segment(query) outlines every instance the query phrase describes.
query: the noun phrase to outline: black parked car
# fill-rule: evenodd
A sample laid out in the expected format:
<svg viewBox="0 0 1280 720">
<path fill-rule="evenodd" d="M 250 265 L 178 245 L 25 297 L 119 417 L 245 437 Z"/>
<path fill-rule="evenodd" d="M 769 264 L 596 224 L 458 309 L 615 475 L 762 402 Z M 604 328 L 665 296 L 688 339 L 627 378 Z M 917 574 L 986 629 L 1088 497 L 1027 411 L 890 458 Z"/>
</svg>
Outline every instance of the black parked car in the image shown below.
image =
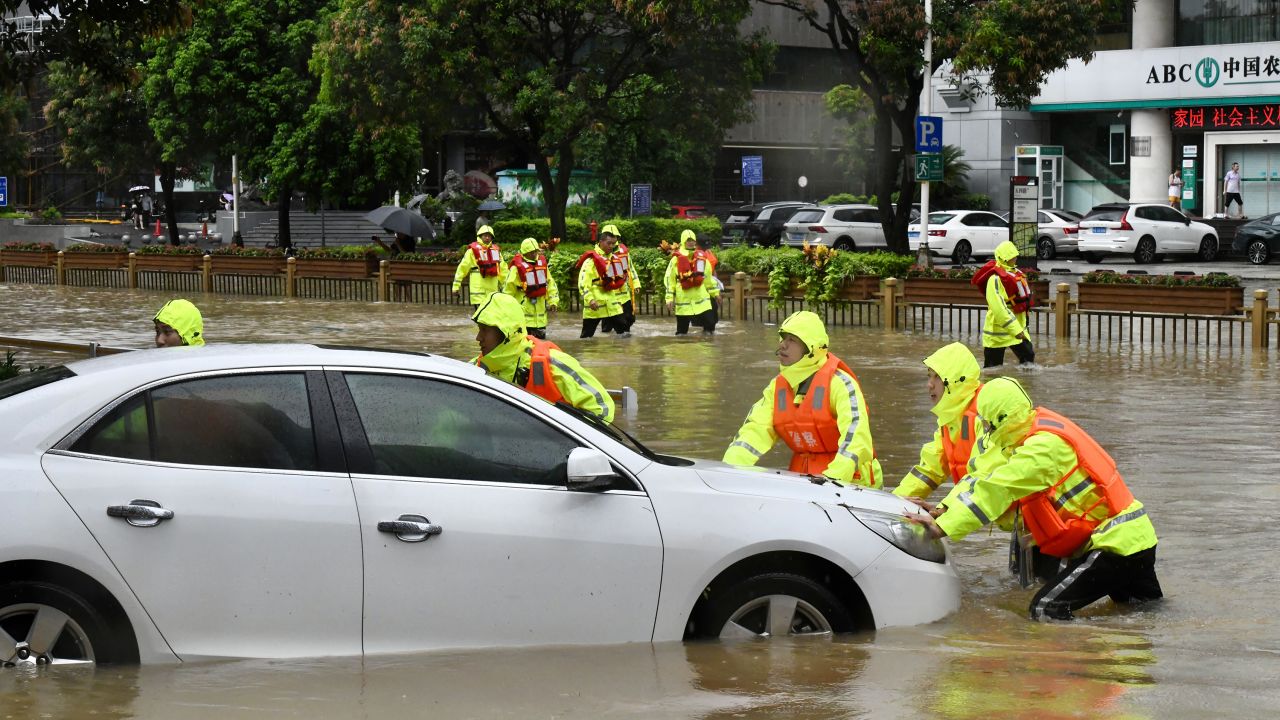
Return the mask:
<svg viewBox="0 0 1280 720">
<path fill-rule="evenodd" d="M 1233 249 L 1236 253 L 1246 255 L 1251 263 L 1258 265 L 1266 264 L 1271 257 L 1280 252 L 1280 213 L 1274 213 L 1250 221 L 1238 227 L 1233 242 Z"/>
<path fill-rule="evenodd" d="M 792 201 L 754 204 L 743 206 L 731 212 L 722 226 L 724 243 L 743 244 L 758 244 L 764 246 L 777 246 L 780 242 L 784 226 L 799 209 L 817 207 L 811 203 Z"/>
</svg>

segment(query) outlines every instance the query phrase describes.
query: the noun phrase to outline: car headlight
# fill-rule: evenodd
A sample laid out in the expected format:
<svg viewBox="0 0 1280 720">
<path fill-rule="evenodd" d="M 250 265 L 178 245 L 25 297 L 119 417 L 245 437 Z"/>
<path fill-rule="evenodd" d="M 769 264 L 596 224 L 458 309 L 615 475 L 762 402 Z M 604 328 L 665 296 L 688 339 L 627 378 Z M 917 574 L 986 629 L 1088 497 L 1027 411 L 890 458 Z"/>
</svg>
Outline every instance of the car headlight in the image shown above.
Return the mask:
<svg viewBox="0 0 1280 720">
<path fill-rule="evenodd" d="M 930 537 L 923 526 L 911 523 L 899 516 L 875 513 L 853 512 L 853 516 L 864 526 L 904 552 L 917 558 L 931 562 L 944 563 L 946 559 L 946 550 L 941 540 Z"/>
</svg>

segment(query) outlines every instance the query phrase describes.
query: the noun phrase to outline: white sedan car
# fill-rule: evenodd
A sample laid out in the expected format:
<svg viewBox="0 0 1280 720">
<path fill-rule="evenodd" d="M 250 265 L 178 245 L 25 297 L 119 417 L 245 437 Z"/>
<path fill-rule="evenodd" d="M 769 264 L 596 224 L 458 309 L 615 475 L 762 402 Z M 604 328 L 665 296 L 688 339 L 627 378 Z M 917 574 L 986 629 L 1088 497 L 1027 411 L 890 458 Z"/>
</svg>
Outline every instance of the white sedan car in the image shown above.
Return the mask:
<svg viewBox="0 0 1280 720">
<path fill-rule="evenodd" d="M 1131 256 L 1135 262 L 1145 264 L 1159 261 L 1164 254 L 1191 254 L 1201 261 L 1212 261 L 1218 253 L 1219 239 L 1216 230 L 1210 225 L 1193 220 L 1174 208 L 1155 203 L 1108 203 L 1093 208 L 1079 223 L 1078 251 L 1088 262 L 1096 264 L 1106 257 L 1117 255 Z"/>
<path fill-rule="evenodd" d="M 1009 227 L 1005 220 L 995 213 L 975 210 L 937 211 L 929 213 L 929 233 L 928 244 L 931 255 L 949 256 L 954 263 L 965 263 L 978 256 L 992 257 L 996 246 L 1009 238 Z M 909 246 L 913 252 L 918 250 L 920 245 L 920 224 L 908 225 Z"/>
<path fill-rule="evenodd" d="M 484 375 L 479 368 L 437 356 L 301 345 L 227 345 L 137 352 L 57 366 L 0 383 L 0 659 L 6 663 L 171 661 L 204 658 L 352 655 L 469 647 L 636 642 L 830 633 L 929 623 L 959 608 L 959 585 L 946 544 L 928 539 L 900 516 L 911 507 L 888 493 L 822 484 L 788 472 L 749 470 L 656 454 L 614 427 Z"/>
</svg>

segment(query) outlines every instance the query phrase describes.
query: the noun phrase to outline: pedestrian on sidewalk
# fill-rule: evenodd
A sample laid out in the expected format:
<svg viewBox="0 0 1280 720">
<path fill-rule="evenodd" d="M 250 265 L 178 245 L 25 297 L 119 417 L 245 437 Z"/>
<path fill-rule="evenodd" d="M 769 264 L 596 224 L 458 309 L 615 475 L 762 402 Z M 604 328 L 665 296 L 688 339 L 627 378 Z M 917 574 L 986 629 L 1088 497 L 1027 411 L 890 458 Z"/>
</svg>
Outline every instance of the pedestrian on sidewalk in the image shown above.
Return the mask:
<svg viewBox="0 0 1280 720">
<path fill-rule="evenodd" d="M 1224 214 L 1229 218 L 1232 201 L 1238 204 L 1239 218 L 1244 219 L 1248 217 L 1244 214 L 1241 187 L 1241 178 L 1238 162 L 1233 162 L 1230 170 L 1226 173 L 1223 183 L 1223 196 Z"/>
</svg>

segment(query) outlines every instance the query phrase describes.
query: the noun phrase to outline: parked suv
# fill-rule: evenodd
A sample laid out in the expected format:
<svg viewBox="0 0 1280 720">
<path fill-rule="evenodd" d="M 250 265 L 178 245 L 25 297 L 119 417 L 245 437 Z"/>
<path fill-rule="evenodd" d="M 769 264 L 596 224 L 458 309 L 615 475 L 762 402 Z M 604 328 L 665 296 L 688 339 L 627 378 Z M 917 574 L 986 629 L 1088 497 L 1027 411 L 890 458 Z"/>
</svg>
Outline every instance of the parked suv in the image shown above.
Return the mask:
<svg viewBox="0 0 1280 720">
<path fill-rule="evenodd" d="M 793 201 L 755 204 L 743 206 L 731 212 L 723 225 L 723 242 L 737 244 L 757 244 L 765 246 L 779 245 L 784 226 L 799 209 L 817 207 L 811 203 Z"/>
<path fill-rule="evenodd" d="M 1090 263 L 1098 263 L 1108 255 L 1131 255 L 1136 263 L 1158 262 L 1164 254 L 1194 254 L 1200 261 L 1211 261 L 1216 257 L 1219 245 L 1217 231 L 1209 225 L 1192 220 L 1180 211 L 1165 205 L 1153 203 L 1109 203 L 1094 207 L 1080 222 L 1078 251 Z"/>
<path fill-rule="evenodd" d="M 807 242 L 812 245 L 824 245 L 840 250 L 883 250 L 887 247 L 877 207 L 865 204 L 847 204 L 805 208 L 796 212 L 785 226 L 782 243 L 792 246 L 800 246 Z"/>
</svg>

